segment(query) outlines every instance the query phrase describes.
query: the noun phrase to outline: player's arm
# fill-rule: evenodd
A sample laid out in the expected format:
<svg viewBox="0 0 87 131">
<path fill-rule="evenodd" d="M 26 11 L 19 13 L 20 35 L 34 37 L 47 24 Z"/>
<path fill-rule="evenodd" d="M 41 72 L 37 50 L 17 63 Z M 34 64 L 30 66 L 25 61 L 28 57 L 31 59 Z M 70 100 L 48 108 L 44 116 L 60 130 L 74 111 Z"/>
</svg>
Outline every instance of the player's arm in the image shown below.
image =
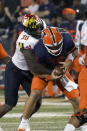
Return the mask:
<svg viewBox="0 0 87 131">
<path fill-rule="evenodd" d="M 79 62 L 80 65 L 85 65 L 83 64 L 87 63 L 87 27 L 85 23 L 84 22 L 81 32 L 81 38 L 80 51 L 79 60 L 78 58 Z"/>
<path fill-rule="evenodd" d="M 14 53 L 16 48 L 16 42 L 18 35 L 17 31 L 16 30 L 15 28 L 13 31 L 13 34 L 11 44 L 11 54 L 10 54 L 12 57 Z"/>
<path fill-rule="evenodd" d="M 65 72 L 66 74 L 66 72 L 71 66 L 74 60 L 77 56 L 76 50 L 73 51 L 73 52 L 69 54 L 64 62 L 58 62 L 63 65 L 62 66 L 61 68 L 65 69 L 62 71 Z"/>
<path fill-rule="evenodd" d="M 35 58 L 34 50 L 29 50 L 23 49 L 22 52 L 27 62 L 29 68 L 31 72 L 33 72 L 35 74 L 40 75 L 44 74 L 45 75 L 49 74 L 50 75 L 52 71 L 49 69 L 45 67 L 36 61 L 36 56 Z"/>
<path fill-rule="evenodd" d="M 67 47 L 67 56 L 65 61 L 64 62 L 60 62 L 61 65 L 62 63 L 62 67 L 60 68 L 63 68 L 65 72 L 66 74 L 66 72 L 70 67 L 72 65 L 73 61 L 76 57 L 78 53 L 77 54 L 77 50 L 71 36 L 67 31 L 65 35 L 65 40 Z"/>
<path fill-rule="evenodd" d="M 85 45 L 81 45 L 82 49 L 81 47 L 80 52 L 82 51 L 82 54 L 80 53 L 78 61 L 80 65 L 84 65 L 85 63 L 86 61 L 87 63 L 87 46 Z"/>
<path fill-rule="evenodd" d="M 4 58 L 2 60 L 3 63 L 7 64 L 11 57 L 9 55 Z"/>
<path fill-rule="evenodd" d="M 45 67 L 41 64 L 36 61 L 36 58 L 33 50 L 29 50 L 23 49 L 21 50 L 26 60 L 28 66 L 30 70 L 34 75 L 38 75 L 38 77 L 39 77 L 48 81 L 48 80 L 52 80 L 57 79 L 62 76 L 59 76 L 55 75 L 55 69 L 53 70 L 51 70 Z"/>
<path fill-rule="evenodd" d="M 10 58 L 10 57 L 5 50 L 2 45 L 1 43 L 0 46 L 0 58 L 2 61 L 3 62 L 6 64 L 7 64 Z"/>
</svg>

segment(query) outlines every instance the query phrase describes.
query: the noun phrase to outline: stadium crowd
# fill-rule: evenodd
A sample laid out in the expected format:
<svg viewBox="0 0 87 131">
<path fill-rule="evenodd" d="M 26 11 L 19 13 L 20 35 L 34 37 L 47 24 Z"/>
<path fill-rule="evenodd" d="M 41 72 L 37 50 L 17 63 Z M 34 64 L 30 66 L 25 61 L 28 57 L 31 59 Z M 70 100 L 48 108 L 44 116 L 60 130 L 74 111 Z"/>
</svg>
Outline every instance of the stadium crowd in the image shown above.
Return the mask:
<svg viewBox="0 0 87 131">
<path fill-rule="evenodd" d="M 84 20 L 85 18 L 84 13 L 87 9 L 86 10 L 87 2 L 87 1 L 82 0 L 70 0 L 72 1 L 66 0 L 60 0 L 62 1 L 56 0 L 14 0 L 0 0 L 0 37 L 6 38 L 7 34 L 9 37 L 13 32 L 13 30 L 15 26 L 20 20 L 21 15 L 22 15 L 27 12 L 31 11 L 31 12 L 36 14 L 41 18 L 42 18 L 46 21 L 47 25 L 58 26 L 60 26 L 61 23 L 63 23 L 68 20 L 65 15 L 67 12 L 63 10 L 66 8 L 71 8 L 75 10 L 76 14 L 74 13 L 75 16 L 74 21 L 77 20 Z M 71 29 L 74 30 L 76 29 Z"/>
<path fill-rule="evenodd" d="M 80 32 L 84 21 L 86 20 L 87 14 L 87 0 L 60 0 L 62 1 L 56 0 L 14 0 L 0 0 L 0 37 L 3 42 L 3 46 L 7 52 L 8 54 L 12 56 L 14 52 L 12 46 L 12 45 L 15 41 L 14 38 L 15 40 L 16 31 L 19 30 L 17 25 L 20 23 L 22 16 L 27 13 L 31 12 L 37 15 L 45 21 L 48 26 L 53 26 L 62 27 L 69 31 L 72 36 L 73 39 L 76 44 L 76 45 L 78 49 L 78 43 L 77 39 L 78 35 L 78 29 Z M 59 96 L 59 94 L 63 96 L 63 95 L 59 89 L 55 84 L 54 87 L 51 82 L 50 84 L 49 82 L 48 87 L 45 92 L 44 91 L 43 95 L 48 97 Z M 77 68 L 75 68 L 77 64 L 75 63 L 78 61 L 75 61 L 73 66 L 70 72 L 77 84 L 78 82 L 78 75 L 81 67 Z M 54 88 L 52 88 L 53 86 Z"/>
<path fill-rule="evenodd" d="M 18 91 L 20 84 L 21 84 L 26 92 L 29 96 L 27 101 L 25 105 L 24 111 L 21 122 L 18 128 L 18 131 L 22 131 L 26 130 L 30 131 L 30 127 L 28 121 L 32 114 L 36 112 L 41 106 L 42 95 L 43 89 L 44 91 L 43 96 L 52 97 L 58 97 L 59 95 L 58 93 L 62 91 L 66 97 L 70 100 L 74 110 L 74 115 L 72 115 L 69 121 L 65 127 L 63 131 L 75 131 L 75 128 L 81 127 L 81 130 L 84 131 L 85 128 L 80 126 L 87 122 L 87 90 L 86 92 L 87 84 L 87 43 L 86 45 L 87 37 L 86 38 L 87 30 L 87 10 L 86 8 L 87 4 L 87 0 L 60 0 L 62 1 L 56 0 L 13 0 L 0 0 L 0 40 L 1 38 L 0 44 L 2 44 L 0 49 L 3 50 L 3 61 L 5 59 L 6 64 L 5 77 L 5 104 L 0 107 L 0 118 L 14 107 L 16 106 L 18 99 Z M 79 102 L 79 94 L 78 85 L 80 90 L 80 105 Z M 60 67 L 57 67 L 59 63 Z M 5 53 L 4 48 L 6 51 Z"/>
</svg>

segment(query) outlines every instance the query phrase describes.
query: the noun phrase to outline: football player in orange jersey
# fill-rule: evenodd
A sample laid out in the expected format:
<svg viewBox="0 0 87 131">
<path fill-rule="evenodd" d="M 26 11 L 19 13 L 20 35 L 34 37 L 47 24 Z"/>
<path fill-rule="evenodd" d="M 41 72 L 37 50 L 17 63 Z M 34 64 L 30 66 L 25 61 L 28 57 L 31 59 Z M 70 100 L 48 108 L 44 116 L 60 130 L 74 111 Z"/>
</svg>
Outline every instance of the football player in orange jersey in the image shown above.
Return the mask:
<svg viewBox="0 0 87 131">
<path fill-rule="evenodd" d="M 80 101 L 79 108 L 79 112 L 78 112 L 73 115 L 72 116 L 72 120 L 68 121 L 71 123 L 72 123 L 72 125 L 76 128 L 86 123 L 87 123 L 87 20 L 86 20 L 83 25 L 82 27 L 81 34 L 81 47 L 82 55 L 79 57 L 78 61 L 80 65 L 83 65 L 83 67 L 80 72 L 78 79 L 78 83 L 80 91 Z M 87 131 L 87 125 L 84 125 L 84 131 Z M 87 11 L 86 13 L 86 18 L 87 16 Z M 74 122 L 73 120 L 74 118 Z"/>
<path fill-rule="evenodd" d="M 79 112 L 78 112 L 73 115 L 72 116 L 72 120 L 71 120 L 68 122 L 73 124 L 72 125 L 76 128 L 77 128 L 82 125 L 86 123 L 87 123 L 87 46 L 84 46 L 84 54 L 79 58 L 79 62 L 82 64 L 84 64 L 84 66 L 80 72 L 78 79 L 78 83 L 80 91 L 80 101 L 79 108 Z M 84 125 L 84 131 L 87 131 L 87 125 Z M 73 120 L 74 118 L 74 122 Z M 74 131 L 73 129 L 72 131 Z"/>
<path fill-rule="evenodd" d="M 61 29 L 54 27 L 49 27 L 45 29 L 42 34 L 42 37 L 36 45 L 35 44 L 34 50 L 29 50 L 31 51 L 25 49 L 23 44 L 21 51 L 22 51 L 24 55 L 31 72 L 34 72 L 34 76 L 35 75 L 32 81 L 31 89 L 31 93 L 29 98 L 25 106 L 25 110 L 24 111 L 22 120 L 19 126 L 18 131 L 30 131 L 28 130 L 27 129 L 26 123 L 28 122 L 28 118 L 30 118 L 32 112 L 36 104 L 37 100 L 41 97 L 43 89 L 44 89 L 50 79 L 51 80 L 58 79 L 56 82 L 56 83 L 67 97 L 68 97 L 72 104 L 75 112 L 78 111 L 78 99 L 79 95 L 77 87 L 74 82 L 73 82 L 69 79 L 70 77 L 69 73 L 67 71 L 71 65 L 72 64 L 71 59 L 73 62 L 74 56 L 74 48 L 75 46 L 69 33 L 64 30 L 65 29 Z M 60 76 L 55 75 L 55 73 L 58 74 L 58 70 L 54 69 L 56 68 L 54 67 L 58 65 L 61 65 L 61 68 L 63 68 L 63 72 L 61 72 L 67 75 L 62 76 L 63 74 L 58 75 Z M 48 69 L 49 73 L 45 73 L 44 74 L 46 75 L 43 75 L 42 67 L 44 66 Z M 67 128 L 71 127 L 71 125 L 70 124 Z M 36 57 L 37 58 L 35 60 L 34 54 Z M 36 60 L 37 60 L 38 63 L 36 65 Z M 67 130 L 68 129 L 64 130 L 67 131 Z M 46 70 L 44 71 L 45 72 L 46 72 Z M 70 85 L 70 89 L 69 87 Z"/>
<path fill-rule="evenodd" d="M 67 30 L 71 35 L 75 44 L 75 45 L 77 48 L 78 49 L 80 45 L 80 43 L 79 39 L 80 35 L 79 34 L 79 38 L 78 36 L 78 32 L 80 34 L 81 31 L 82 25 L 83 25 L 83 21 L 82 20 L 78 20 L 74 19 L 76 18 L 76 11 L 74 9 L 70 8 L 64 8 L 62 12 L 63 16 L 64 14 L 65 19 L 66 20 L 62 22 L 60 26 L 61 27 Z M 73 62 L 72 66 L 70 70 L 71 74 L 72 72 L 73 78 L 76 80 L 74 81 L 78 81 L 78 75 L 81 69 L 82 69 L 82 64 L 81 66 L 78 62 L 78 56 Z M 77 54 L 80 55 L 80 52 Z"/>
</svg>

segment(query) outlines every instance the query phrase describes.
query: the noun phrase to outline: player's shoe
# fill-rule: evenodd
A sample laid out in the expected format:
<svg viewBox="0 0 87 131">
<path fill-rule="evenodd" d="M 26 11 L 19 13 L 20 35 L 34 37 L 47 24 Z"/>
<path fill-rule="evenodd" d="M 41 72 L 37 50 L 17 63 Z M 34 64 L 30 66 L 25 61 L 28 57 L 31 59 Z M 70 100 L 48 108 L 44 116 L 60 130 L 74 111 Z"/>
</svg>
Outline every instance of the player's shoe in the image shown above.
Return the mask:
<svg viewBox="0 0 87 131">
<path fill-rule="evenodd" d="M 28 128 L 26 129 L 19 129 L 16 131 L 30 131 L 30 129 Z M 0 129 L 0 131 L 1 131 L 1 130 Z"/>
<path fill-rule="evenodd" d="M 19 126 L 17 131 L 30 131 L 30 127 L 28 119 L 26 122 L 22 121 L 21 122 Z"/>
<path fill-rule="evenodd" d="M 16 131 L 25 131 L 25 129 L 19 129 Z"/>
<path fill-rule="evenodd" d="M 30 131 L 30 128 L 26 127 L 28 128 L 24 129 L 18 128 L 18 130 L 16 131 Z M 2 130 L 0 130 L 0 131 L 4 131 Z"/>
<path fill-rule="evenodd" d="M 30 127 L 27 127 L 25 131 L 30 131 Z"/>
<path fill-rule="evenodd" d="M 5 131 L 1 128 L 0 126 L 0 131 Z"/>
<path fill-rule="evenodd" d="M 85 123 L 87 123 L 87 109 L 83 109 L 83 110 L 72 115 L 72 116 L 76 116 L 79 121 L 80 125 L 80 126 L 84 124 Z"/>
<path fill-rule="evenodd" d="M 83 131 L 87 131 L 87 127 L 86 129 Z"/>
</svg>

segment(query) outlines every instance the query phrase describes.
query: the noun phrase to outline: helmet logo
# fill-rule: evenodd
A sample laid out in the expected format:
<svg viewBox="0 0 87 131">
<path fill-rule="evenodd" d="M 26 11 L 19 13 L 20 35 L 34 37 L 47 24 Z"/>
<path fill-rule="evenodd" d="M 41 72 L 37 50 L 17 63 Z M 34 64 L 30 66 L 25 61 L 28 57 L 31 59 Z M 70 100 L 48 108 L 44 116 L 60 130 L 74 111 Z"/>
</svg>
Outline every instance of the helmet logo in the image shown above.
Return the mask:
<svg viewBox="0 0 87 131">
<path fill-rule="evenodd" d="M 35 18 L 31 17 L 30 19 L 28 16 L 26 23 L 26 27 L 29 27 L 31 29 L 36 29 L 36 22 Z"/>
</svg>

